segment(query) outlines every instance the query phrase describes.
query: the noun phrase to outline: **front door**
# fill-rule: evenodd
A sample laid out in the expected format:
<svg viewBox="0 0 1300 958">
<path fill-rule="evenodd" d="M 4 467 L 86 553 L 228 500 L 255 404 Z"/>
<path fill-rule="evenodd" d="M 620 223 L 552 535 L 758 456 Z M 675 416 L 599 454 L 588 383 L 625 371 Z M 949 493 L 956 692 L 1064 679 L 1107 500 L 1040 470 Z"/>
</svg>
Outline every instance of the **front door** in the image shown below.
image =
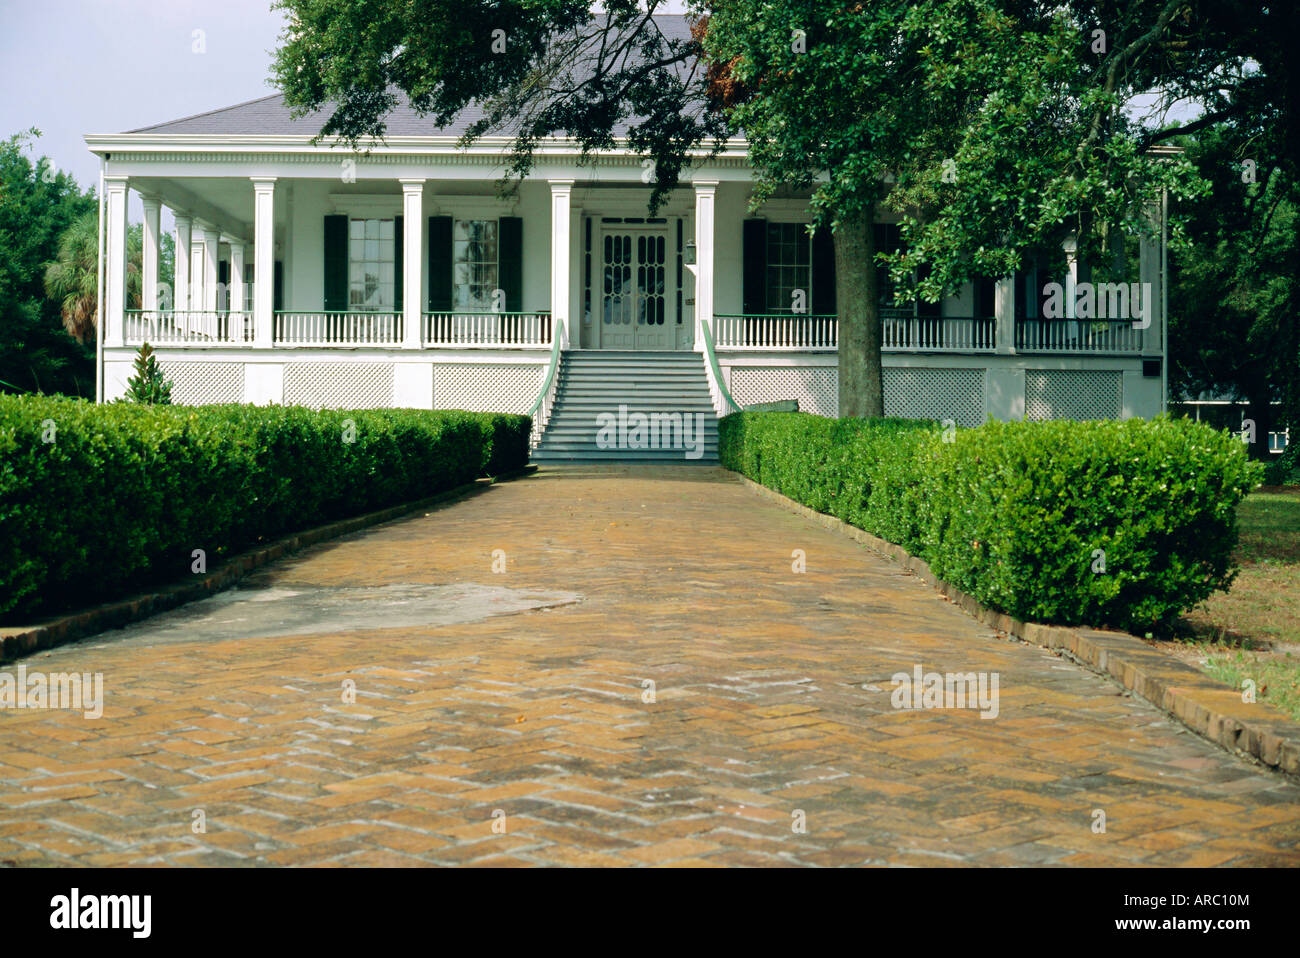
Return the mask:
<svg viewBox="0 0 1300 958">
<path fill-rule="evenodd" d="M 668 246 L 666 229 L 611 228 L 602 234 L 599 347 L 607 349 L 652 350 L 675 348 L 676 330 L 675 301 L 668 294 Z"/>
</svg>

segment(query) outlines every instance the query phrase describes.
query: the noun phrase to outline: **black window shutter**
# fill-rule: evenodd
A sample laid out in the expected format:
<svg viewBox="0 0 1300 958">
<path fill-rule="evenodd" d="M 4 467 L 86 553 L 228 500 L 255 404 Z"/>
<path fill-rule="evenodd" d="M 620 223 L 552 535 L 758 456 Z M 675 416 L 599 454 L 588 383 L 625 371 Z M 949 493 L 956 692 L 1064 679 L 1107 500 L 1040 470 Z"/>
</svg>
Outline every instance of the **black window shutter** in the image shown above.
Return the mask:
<svg viewBox="0 0 1300 958">
<path fill-rule="evenodd" d="M 505 295 L 505 311 L 510 312 L 521 312 L 523 279 L 522 260 L 522 217 L 501 217 L 498 224 L 499 262 L 498 282 Z"/>
<path fill-rule="evenodd" d="M 938 318 L 942 316 L 942 300 L 932 303 L 919 298 L 916 301 L 916 312 L 919 317 Z M 918 270 L 918 278 L 923 281 L 931 274 L 931 267 L 927 264 L 923 264 Z"/>
<path fill-rule="evenodd" d="M 228 260 L 218 260 L 218 309 L 228 312 L 232 307 L 230 300 L 230 264 Z"/>
<path fill-rule="evenodd" d="M 452 308 L 452 218 L 448 216 L 434 216 L 429 218 L 429 311 L 434 312 L 449 312 Z"/>
<path fill-rule="evenodd" d="M 403 217 L 398 215 L 395 219 L 394 232 L 394 310 L 400 313 L 403 309 L 403 259 Z"/>
<path fill-rule="evenodd" d="M 995 316 L 996 310 L 996 280 L 986 279 L 978 279 L 975 284 L 975 313 L 977 318 L 987 318 Z"/>
<path fill-rule="evenodd" d="M 273 295 L 273 311 L 282 311 L 284 308 L 284 287 L 283 262 L 277 260 L 274 264 Z"/>
<path fill-rule="evenodd" d="M 812 300 L 810 310 L 814 314 L 831 315 L 836 313 L 835 264 L 832 233 L 829 226 L 823 226 L 814 233 L 812 240 Z"/>
<path fill-rule="evenodd" d="M 332 312 L 347 311 L 349 284 L 348 227 L 348 217 L 344 215 L 327 215 L 324 219 L 324 310 Z M 279 276 L 279 263 L 277 263 L 277 277 Z M 281 286 L 277 278 L 277 289 Z"/>
<path fill-rule="evenodd" d="M 761 315 L 767 313 L 766 294 L 766 219 L 747 219 L 743 222 L 742 245 L 743 266 L 742 271 L 742 313 L 749 315 Z"/>
</svg>

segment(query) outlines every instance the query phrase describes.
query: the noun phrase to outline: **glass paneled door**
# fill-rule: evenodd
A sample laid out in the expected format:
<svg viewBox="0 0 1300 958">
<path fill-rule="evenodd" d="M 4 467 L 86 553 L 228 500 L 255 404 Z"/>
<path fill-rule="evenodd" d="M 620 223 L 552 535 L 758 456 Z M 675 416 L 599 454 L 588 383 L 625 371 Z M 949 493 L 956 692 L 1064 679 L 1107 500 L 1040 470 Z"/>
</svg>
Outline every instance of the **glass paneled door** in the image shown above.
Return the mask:
<svg viewBox="0 0 1300 958">
<path fill-rule="evenodd" d="M 599 348 L 636 350 L 675 349 L 676 329 L 675 303 L 668 294 L 668 251 L 667 231 L 663 229 L 612 228 L 602 232 L 601 250 Z"/>
</svg>

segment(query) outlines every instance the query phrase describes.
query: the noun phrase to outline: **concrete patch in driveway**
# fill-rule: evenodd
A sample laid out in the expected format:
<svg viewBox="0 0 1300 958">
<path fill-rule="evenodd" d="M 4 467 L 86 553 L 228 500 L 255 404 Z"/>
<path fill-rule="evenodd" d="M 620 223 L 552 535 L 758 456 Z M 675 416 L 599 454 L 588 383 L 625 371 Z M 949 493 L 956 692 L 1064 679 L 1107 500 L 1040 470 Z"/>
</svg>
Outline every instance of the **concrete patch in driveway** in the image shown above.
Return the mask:
<svg viewBox="0 0 1300 958">
<path fill-rule="evenodd" d="M 546 609 L 581 602 L 579 593 L 510 588 L 469 583 L 447 585 L 400 584 L 366 587 L 337 587 L 313 585 L 238 587 L 107 634 L 115 641 L 140 638 L 153 642 L 210 638 L 220 640 L 298 636 L 392 629 L 429 628 L 469 623 L 497 616 Z"/>
</svg>

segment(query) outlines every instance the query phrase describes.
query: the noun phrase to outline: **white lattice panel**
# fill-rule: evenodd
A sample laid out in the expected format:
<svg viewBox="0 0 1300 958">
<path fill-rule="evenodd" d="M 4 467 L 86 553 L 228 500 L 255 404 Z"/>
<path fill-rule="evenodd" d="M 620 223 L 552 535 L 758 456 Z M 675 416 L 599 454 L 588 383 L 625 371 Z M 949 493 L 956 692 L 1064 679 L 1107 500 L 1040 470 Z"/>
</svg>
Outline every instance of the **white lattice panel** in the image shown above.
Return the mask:
<svg viewBox="0 0 1300 958">
<path fill-rule="evenodd" d="M 743 368 L 732 368 L 729 389 L 734 400 L 742 406 L 794 399 L 799 401 L 799 411 L 834 417 L 837 410 L 837 370 L 832 367 L 763 367 Z"/>
<path fill-rule="evenodd" d="M 437 364 L 434 368 L 434 408 L 525 414 L 537 398 L 542 382 L 545 367 L 533 364 Z"/>
<path fill-rule="evenodd" d="M 984 370 L 964 368 L 936 368 L 886 367 L 883 371 L 884 408 L 886 416 L 913 419 L 951 420 L 960 426 L 973 427 L 981 425 L 985 420 L 984 391 Z"/>
<path fill-rule="evenodd" d="M 1031 370 L 1026 372 L 1025 395 L 1025 417 L 1030 420 L 1069 419 L 1076 420 L 1119 419 L 1122 407 L 1122 375 L 1120 371 L 1096 370 Z"/>
<path fill-rule="evenodd" d="M 173 382 L 171 397 L 173 403 L 179 405 L 192 405 L 242 403 L 244 398 L 244 378 L 243 365 L 238 363 L 196 362 L 160 362 L 164 375 Z"/>
<path fill-rule="evenodd" d="M 392 363 L 303 363 L 286 363 L 284 370 L 283 392 L 285 405 L 301 405 L 313 408 L 332 408 L 355 409 L 392 407 L 394 399 L 394 371 Z"/>
</svg>

